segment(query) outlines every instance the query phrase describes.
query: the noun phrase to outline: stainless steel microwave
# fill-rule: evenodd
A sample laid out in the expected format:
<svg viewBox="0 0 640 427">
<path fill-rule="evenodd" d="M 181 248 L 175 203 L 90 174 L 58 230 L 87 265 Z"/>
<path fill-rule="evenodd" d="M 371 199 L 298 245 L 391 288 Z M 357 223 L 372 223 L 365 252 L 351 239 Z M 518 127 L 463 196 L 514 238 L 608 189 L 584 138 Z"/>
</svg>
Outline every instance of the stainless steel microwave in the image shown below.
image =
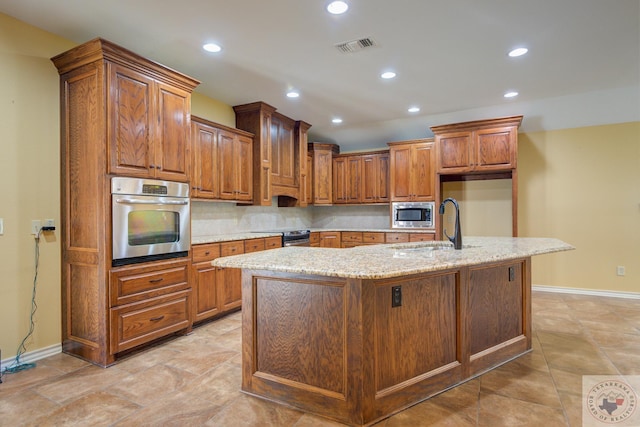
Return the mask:
<svg viewBox="0 0 640 427">
<path fill-rule="evenodd" d="M 434 202 L 393 202 L 391 205 L 391 228 L 410 228 L 431 229 L 435 229 L 434 214 L 435 205 Z"/>
</svg>

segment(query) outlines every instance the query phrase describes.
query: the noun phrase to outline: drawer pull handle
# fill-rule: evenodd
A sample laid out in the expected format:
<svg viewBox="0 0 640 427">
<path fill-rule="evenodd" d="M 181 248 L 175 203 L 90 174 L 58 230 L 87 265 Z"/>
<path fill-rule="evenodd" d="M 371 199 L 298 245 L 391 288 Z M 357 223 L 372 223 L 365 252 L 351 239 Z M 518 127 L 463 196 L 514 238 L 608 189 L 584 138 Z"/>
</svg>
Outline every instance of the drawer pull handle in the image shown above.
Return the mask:
<svg viewBox="0 0 640 427">
<path fill-rule="evenodd" d="M 207 255 L 210 255 L 210 251 L 207 251 L 203 254 Z"/>
<path fill-rule="evenodd" d="M 163 315 L 159 316 L 151 318 L 150 317 L 150 321 L 153 321 L 154 322 L 162 320 L 165 316 Z"/>
<path fill-rule="evenodd" d="M 157 279 L 152 279 L 148 281 L 151 283 L 158 283 L 164 280 L 163 278 L 155 278 Z"/>
</svg>

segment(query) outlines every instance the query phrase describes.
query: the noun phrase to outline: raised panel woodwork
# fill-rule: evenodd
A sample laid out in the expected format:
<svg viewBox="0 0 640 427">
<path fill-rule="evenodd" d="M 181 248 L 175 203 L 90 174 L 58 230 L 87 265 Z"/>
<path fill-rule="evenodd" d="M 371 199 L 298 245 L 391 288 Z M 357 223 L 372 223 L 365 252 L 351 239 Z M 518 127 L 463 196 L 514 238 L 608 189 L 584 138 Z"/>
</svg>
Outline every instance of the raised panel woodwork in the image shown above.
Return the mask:
<svg viewBox="0 0 640 427">
<path fill-rule="evenodd" d="M 232 310 L 241 306 L 241 269 L 221 268 L 218 269 L 217 282 L 219 285 L 219 298 L 222 311 Z M 221 243 L 221 257 L 244 253 L 244 241 L 233 241 Z"/>
<path fill-rule="evenodd" d="M 343 157 L 333 159 L 332 171 L 333 177 L 332 181 L 333 203 L 338 204 L 343 204 L 347 203 L 347 172 L 347 159 Z"/>
<path fill-rule="evenodd" d="M 435 172 L 432 139 L 416 140 L 389 143 L 390 147 L 390 201 L 431 201 L 435 199 Z"/>
<path fill-rule="evenodd" d="M 470 268 L 470 281 L 471 285 L 469 301 L 470 349 L 471 356 L 524 334 L 523 303 L 524 294 L 521 263 L 510 263 L 501 265 L 476 268 Z M 510 268 L 513 272 L 510 275 Z"/>
<path fill-rule="evenodd" d="M 436 143 L 438 148 L 439 158 L 438 170 L 441 171 L 459 172 L 469 170 L 473 164 L 472 136 L 471 132 L 456 132 L 449 134 L 436 136 Z"/>
<path fill-rule="evenodd" d="M 175 293 L 150 299 L 140 302 L 111 309 L 111 326 L 113 331 L 111 344 L 115 352 L 120 352 L 151 341 L 171 333 L 190 327 L 190 289 Z"/>
<path fill-rule="evenodd" d="M 159 129 L 158 133 L 154 136 L 155 142 L 154 148 L 156 169 L 155 178 L 177 181 L 188 181 L 190 177 L 190 121 L 191 97 L 190 92 L 158 82 L 157 86 Z"/>
<path fill-rule="evenodd" d="M 311 247 L 319 247 L 320 245 L 320 233 L 318 232 L 311 232 L 310 235 L 310 239 L 309 237 Z"/>
<path fill-rule="evenodd" d="M 110 173 L 144 177 L 152 177 L 156 167 L 152 143 L 153 132 L 155 124 L 153 117 L 155 97 L 153 90 L 154 80 L 144 74 L 116 64 L 108 64 L 110 87 L 108 105 L 109 123 L 110 125 L 108 139 L 110 158 Z"/>
<path fill-rule="evenodd" d="M 361 199 L 362 203 L 384 203 L 389 202 L 390 198 L 389 185 L 390 176 L 389 175 L 389 153 L 380 154 L 362 155 L 362 177 L 361 181 L 362 195 Z"/>
<path fill-rule="evenodd" d="M 220 132 L 218 136 L 219 162 L 218 169 L 219 167 L 220 198 L 223 199 L 233 200 L 236 196 L 237 184 L 237 174 L 234 168 L 234 160 L 237 153 L 237 149 L 234 149 L 234 135 L 226 132 Z"/>
<path fill-rule="evenodd" d="M 261 308 L 255 312 L 256 324 L 256 339 L 253 357 L 255 361 L 256 375 L 268 375 L 273 381 L 289 383 L 296 382 L 320 389 L 320 393 L 331 395 L 342 395 L 346 394 L 346 333 L 347 325 L 345 309 L 345 287 L 338 282 L 312 281 L 292 284 L 285 280 L 266 278 L 256 280 L 254 305 Z"/>
<path fill-rule="evenodd" d="M 253 139 L 245 136 L 240 135 L 235 137 L 236 141 L 236 149 L 235 154 L 236 162 L 235 166 L 237 171 L 237 188 L 236 199 L 240 201 L 251 201 L 253 197 L 252 161 L 253 145 Z"/>
<path fill-rule="evenodd" d="M 274 237 L 268 237 L 264 239 L 265 243 L 265 250 L 278 248 L 282 247 L 282 239 L 279 235 Z"/>
<path fill-rule="evenodd" d="M 162 261 L 151 263 L 146 263 L 141 266 L 137 265 L 115 268 L 110 271 L 110 284 L 111 306 L 116 306 L 146 299 L 160 295 L 178 291 L 189 287 L 189 275 L 188 270 L 190 266 L 188 261 L 181 259 L 180 260 Z"/>
<path fill-rule="evenodd" d="M 366 244 L 380 244 L 385 242 L 385 233 L 381 232 L 363 232 L 362 235 L 362 242 Z"/>
<path fill-rule="evenodd" d="M 362 180 L 362 156 L 347 156 L 346 173 L 346 203 L 353 204 L 360 203 L 362 198 L 361 194 Z"/>
<path fill-rule="evenodd" d="M 313 143 L 309 143 L 309 151 L 313 153 L 313 205 L 331 205 L 333 202 L 333 156 L 339 153 L 339 148 L 336 144 Z"/>
<path fill-rule="evenodd" d="M 515 152 L 514 143 L 516 130 L 514 126 L 497 128 L 481 129 L 476 131 L 477 145 L 477 150 L 476 157 L 477 161 L 476 168 L 484 170 L 495 169 L 513 169 L 516 165 L 517 153 Z"/>
<path fill-rule="evenodd" d="M 457 325 L 456 282 L 454 274 L 423 277 L 416 279 L 393 282 L 376 287 L 374 333 L 376 338 L 375 357 L 376 393 L 408 381 L 449 365 L 451 369 L 457 367 Z M 392 307 L 392 286 L 401 286 L 402 296 L 402 306 Z"/>
<path fill-rule="evenodd" d="M 249 253 L 254 252 L 261 251 L 265 250 L 265 239 L 263 238 L 260 238 L 256 239 L 249 239 L 244 241 L 244 253 Z"/>
<path fill-rule="evenodd" d="M 295 156 L 296 151 L 294 145 L 294 121 L 283 116 L 275 112 L 272 117 L 271 126 L 272 163 L 271 168 L 272 177 L 271 179 L 272 185 L 295 186 L 297 181 L 295 176 L 296 166 L 298 160 Z"/>
<path fill-rule="evenodd" d="M 195 117 L 192 117 L 192 157 L 193 161 L 192 166 L 192 179 L 191 198 L 215 199 L 219 198 L 218 159 L 218 132 L 215 128 L 204 123 L 199 122 Z"/>
<path fill-rule="evenodd" d="M 221 313 L 221 305 L 219 301 L 219 293 L 217 285 L 217 268 L 212 266 L 210 261 L 193 264 L 192 285 L 194 298 L 193 307 L 193 322 L 198 322 L 212 317 Z"/>
<path fill-rule="evenodd" d="M 320 243 L 320 247 L 341 248 L 341 232 L 319 232 Z"/>
</svg>

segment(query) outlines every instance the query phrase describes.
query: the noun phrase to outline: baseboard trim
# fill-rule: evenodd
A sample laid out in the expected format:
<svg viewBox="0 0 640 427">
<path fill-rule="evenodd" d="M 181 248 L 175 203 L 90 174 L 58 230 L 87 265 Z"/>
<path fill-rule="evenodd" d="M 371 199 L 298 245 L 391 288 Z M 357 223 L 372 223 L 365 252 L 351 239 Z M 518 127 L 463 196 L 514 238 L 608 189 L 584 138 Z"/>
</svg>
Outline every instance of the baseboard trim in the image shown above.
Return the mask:
<svg viewBox="0 0 640 427">
<path fill-rule="evenodd" d="M 62 352 L 62 344 L 56 344 L 51 346 L 46 347 L 29 352 L 24 353 L 20 358 L 20 363 L 32 363 L 36 361 Z M 15 361 L 15 356 L 1 361 L 2 369 L 3 370 L 12 366 Z"/>
<path fill-rule="evenodd" d="M 559 293 L 583 295 L 620 298 L 633 299 L 640 299 L 640 293 L 616 291 L 598 290 L 575 288 L 556 287 L 550 286 L 533 285 L 531 290 L 535 291 L 555 293 Z"/>
</svg>

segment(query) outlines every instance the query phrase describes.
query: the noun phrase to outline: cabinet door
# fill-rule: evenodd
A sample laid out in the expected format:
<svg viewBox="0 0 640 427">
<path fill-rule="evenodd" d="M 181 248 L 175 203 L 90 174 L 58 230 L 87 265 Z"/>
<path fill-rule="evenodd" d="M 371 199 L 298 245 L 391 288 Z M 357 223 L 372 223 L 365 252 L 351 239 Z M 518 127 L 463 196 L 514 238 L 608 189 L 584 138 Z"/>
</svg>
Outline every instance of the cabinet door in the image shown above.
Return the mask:
<svg viewBox="0 0 640 427">
<path fill-rule="evenodd" d="M 235 164 L 234 159 L 235 154 L 234 145 L 234 137 L 230 132 L 220 131 L 218 135 L 218 161 L 219 193 L 221 199 L 234 200 L 236 195 L 236 176 L 234 168 Z"/>
<path fill-rule="evenodd" d="M 345 194 L 346 203 L 355 204 L 361 202 L 362 170 L 362 156 L 348 156 L 346 162 L 346 171 L 345 180 L 346 196 Z"/>
<path fill-rule="evenodd" d="M 107 135 L 109 159 L 109 173 L 128 176 L 148 178 L 154 176 L 156 166 L 151 144 L 154 123 L 153 119 L 154 103 L 155 102 L 153 93 L 154 81 L 145 75 L 119 65 L 108 63 L 110 89 L 107 104 L 108 118 Z"/>
<path fill-rule="evenodd" d="M 324 151 L 316 150 L 313 155 L 313 203 L 317 205 L 329 205 L 333 203 L 333 190 L 332 183 L 333 175 L 332 171 L 333 163 L 333 156 L 330 150 Z"/>
<path fill-rule="evenodd" d="M 377 183 L 376 187 L 377 191 L 377 195 L 376 202 L 381 203 L 390 202 L 390 185 L 389 181 L 390 177 L 390 158 L 389 154 L 379 154 L 378 157 L 378 169 L 377 167 L 378 174 L 376 178 Z"/>
<path fill-rule="evenodd" d="M 193 291 L 195 299 L 193 306 L 194 311 L 193 320 L 195 322 L 201 321 L 216 315 L 220 313 L 219 293 L 217 287 L 217 268 L 212 266 L 210 262 L 203 262 L 193 265 Z"/>
<path fill-rule="evenodd" d="M 222 311 L 226 311 L 234 309 L 241 306 L 241 269 L 227 268 L 219 268 L 217 271 L 217 280 L 219 291 L 219 299 Z M 244 253 L 244 241 L 232 241 L 230 242 L 221 243 L 221 256 L 227 256 L 240 254 Z"/>
<path fill-rule="evenodd" d="M 389 154 L 377 154 L 375 155 L 366 155 L 362 156 L 362 182 L 361 186 L 362 190 L 362 203 L 381 203 L 388 202 L 390 197 L 389 190 Z"/>
<path fill-rule="evenodd" d="M 304 190 L 304 195 L 307 205 L 311 205 L 313 202 L 313 156 L 307 156 L 306 160 L 307 164 L 307 172 L 304 178 L 303 186 Z"/>
<path fill-rule="evenodd" d="M 433 165 L 433 145 L 429 143 L 415 145 L 412 149 L 411 185 L 413 197 L 412 200 L 419 201 L 432 201 L 435 197 L 435 175 Z"/>
<path fill-rule="evenodd" d="M 347 202 L 347 165 L 346 158 L 342 157 L 333 159 L 333 172 L 332 170 L 333 178 L 333 202 L 337 204 L 343 204 Z"/>
<path fill-rule="evenodd" d="M 438 147 L 438 171 L 441 173 L 458 173 L 470 171 L 474 160 L 472 156 L 474 155 L 472 148 L 472 133 L 468 131 L 462 132 L 453 132 L 436 136 L 436 143 Z"/>
<path fill-rule="evenodd" d="M 234 152 L 235 168 L 237 172 L 236 181 L 236 195 L 235 199 L 241 201 L 251 201 L 253 197 L 253 139 L 245 136 L 237 135 L 236 134 L 234 144 Z"/>
<path fill-rule="evenodd" d="M 157 91 L 157 102 L 158 130 L 153 136 L 156 177 L 162 179 L 188 182 L 190 173 L 190 93 L 186 91 L 158 82 L 156 83 Z"/>
<path fill-rule="evenodd" d="M 278 185 L 293 186 L 296 184 L 295 173 L 295 158 L 294 137 L 294 123 L 280 118 L 276 115 L 273 115 L 271 125 L 271 148 L 272 160 L 271 164 L 272 184 Z"/>
<path fill-rule="evenodd" d="M 505 170 L 514 169 L 516 166 L 517 151 L 515 146 L 516 136 L 516 127 L 499 127 L 497 128 L 483 129 L 475 131 L 475 137 L 477 146 L 476 156 L 476 170 Z"/>
<path fill-rule="evenodd" d="M 320 232 L 320 247 L 324 247 L 339 248 L 341 247 L 341 236 L 340 232 Z"/>
<path fill-rule="evenodd" d="M 409 145 L 404 146 L 399 146 L 391 147 L 390 152 L 390 185 L 391 201 L 408 201 L 412 200 L 411 175 L 411 150 Z"/>
<path fill-rule="evenodd" d="M 216 129 L 207 125 L 195 122 L 192 122 L 193 169 L 192 172 L 192 197 L 210 199 L 218 198 L 219 194 L 217 174 L 218 162 L 217 133 Z"/>
</svg>

